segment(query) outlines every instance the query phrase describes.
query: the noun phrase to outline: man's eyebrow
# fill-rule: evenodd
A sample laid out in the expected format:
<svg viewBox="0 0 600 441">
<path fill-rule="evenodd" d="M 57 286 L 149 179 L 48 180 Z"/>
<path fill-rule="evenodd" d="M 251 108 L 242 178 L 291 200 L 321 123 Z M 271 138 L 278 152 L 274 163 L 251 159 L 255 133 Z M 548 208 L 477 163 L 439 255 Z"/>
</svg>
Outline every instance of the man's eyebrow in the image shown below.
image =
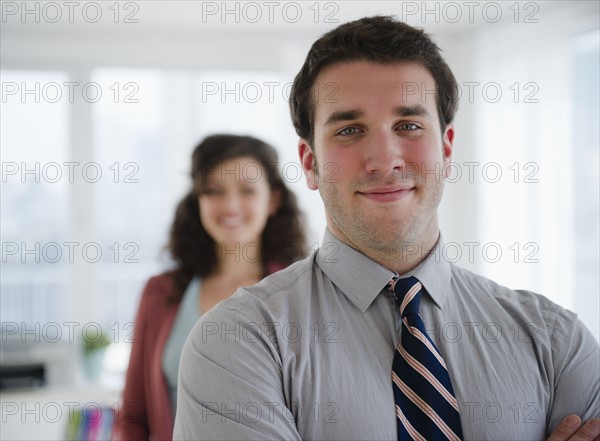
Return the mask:
<svg viewBox="0 0 600 441">
<path fill-rule="evenodd" d="M 360 118 L 363 114 L 363 111 L 356 109 L 351 110 L 337 111 L 330 114 L 325 123 L 325 126 L 337 123 L 337 122 L 353 120 Z"/>
<path fill-rule="evenodd" d="M 401 117 L 416 116 L 420 116 L 431 117 L 430 112 L 423 106 L 419 104 L 412 106 L 399 106 L 395 108 L 395 115 Z"/>
<path fill-rule="evenodd" d="M 337 111 L 330 114 L 325 123 L 325 126 L 334 124 L 343 121 L 351 121 L 360 118 L 364 113 L 362 110 L 356 109 L 348 110 Z M 412 106 L 399 106 L 395 108 L 394 113 L 395 115 L 400 117 L 417 116 L 431 117 L 430 112 L 423 106 L 419 104 Z"/>
</svg>

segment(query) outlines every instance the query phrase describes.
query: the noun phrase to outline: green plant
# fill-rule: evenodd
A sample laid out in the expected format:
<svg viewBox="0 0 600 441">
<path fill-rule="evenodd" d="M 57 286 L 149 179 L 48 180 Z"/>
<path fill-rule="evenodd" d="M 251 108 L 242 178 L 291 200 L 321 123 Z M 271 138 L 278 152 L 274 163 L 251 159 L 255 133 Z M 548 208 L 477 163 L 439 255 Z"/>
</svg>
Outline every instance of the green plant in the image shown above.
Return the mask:
<svg viewBox="0 0 600 441">
<path fill-rule="evenodd" d="M 99 328 L 95 328 L 91 329 L 88 327 L 82 332 L 84 353 L 88 354 L 87 353 L 107 347 L 111 342 L 108 338 L 106 332 L 104 332 Z"/>
</svg>

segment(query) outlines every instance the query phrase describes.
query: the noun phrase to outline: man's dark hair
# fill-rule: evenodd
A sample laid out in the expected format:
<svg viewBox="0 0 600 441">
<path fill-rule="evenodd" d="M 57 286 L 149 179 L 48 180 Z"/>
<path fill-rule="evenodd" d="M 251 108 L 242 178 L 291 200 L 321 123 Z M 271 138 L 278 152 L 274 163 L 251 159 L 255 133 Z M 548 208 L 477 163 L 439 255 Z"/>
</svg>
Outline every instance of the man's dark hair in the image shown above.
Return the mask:
<svg viewBox="0 0 600 441">
<path fill-rule="evenodd" d="M 424 31 L 412 27 L 389 16 L 373 16 L 346 23 L 325 34 L 313 44 L 301 69 L 294 80 L 289 103 L 293 125 L 298 135 L 307 140 L 313 148 L 314 129 L 313 125 L 315 106 L 313 88 L 316 78 L 323 69 L 334 64 L 353 61 L 367 61 L 384 64 L 390 64 L 404 62 L 416 62 L 424 66 L 432 76 L 436 85 L 436 101 L 442 133 L 448 124 L 452 122 L 458 106 L 458 87 L 454 75 L 440 54 L 440 49 Z"/>
</svg>

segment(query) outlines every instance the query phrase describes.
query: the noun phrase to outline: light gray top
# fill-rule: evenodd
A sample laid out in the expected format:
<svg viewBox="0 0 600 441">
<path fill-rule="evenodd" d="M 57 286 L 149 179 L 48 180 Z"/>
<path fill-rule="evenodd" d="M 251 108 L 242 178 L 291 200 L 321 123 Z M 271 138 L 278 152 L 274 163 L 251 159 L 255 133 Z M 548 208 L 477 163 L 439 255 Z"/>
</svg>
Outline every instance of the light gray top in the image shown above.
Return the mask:
<svg viewBox="0 0 600 441">
<path fill-rule="evenodd" d="M 200 282 L 199 277 L 194 277 L 188 285 L 184 293 L 174 322 L 167 341 L 164 348 L 162 358 L 162 367 L 171 401 L 171 408 L 174 416 L 176 413 L 178 372 L 181 352 L 187 337 L 199 317 L 199 310 L 198 306 L 199 302 Z"/>
<path fill-rule="evenodd" d="M 179 392 L 174 439 L 212 440 L 216 439 L 343 440 L 396 440 L 396 421 L 391 372 L 395 344 L 401 331 L 399 314 L 394 309 L 392 296 L 382 290 L 395 274 L 337 239 L 327 230 L 321 248 L 307 258 L 269 277 L 253 287 L 240 288 L 235 295 L 205 314 L 191 331 L 181 356 Z M 441 240 L 427 259 L 409 274 L 419 278 L 426 291 L 421 297 L 420 312 L 428 331 L 446 361 L 458 402 L 465 439 L 542 440 L 569 413 L 577 413 L 585 420 L 599 415 L 600 351 L 597 342 L 575 314 L 532 292 L 514 291 L 444 261 Z"/>
</svg>

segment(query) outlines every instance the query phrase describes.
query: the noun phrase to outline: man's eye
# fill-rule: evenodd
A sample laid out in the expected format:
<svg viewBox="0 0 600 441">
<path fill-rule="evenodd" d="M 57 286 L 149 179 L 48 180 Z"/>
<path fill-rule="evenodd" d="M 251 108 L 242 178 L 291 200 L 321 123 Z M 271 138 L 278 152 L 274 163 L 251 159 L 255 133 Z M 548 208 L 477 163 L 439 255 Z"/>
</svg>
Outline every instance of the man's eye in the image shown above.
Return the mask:
<svg viewBox="0 0 600 441">
<path fill-rule="evenodd" d="M 354 135 L 358 133 L 359 131 L 360 130 L 356 127 L 346 127 L 338 132 L 337 135 L 348 136 Z"/>
<path fill-rule="evenodd" d="M 398 129 L 405 131 L 414 131 L 420 129 L 420 128 L 417 124 L 411 123 L 401 123 L 398 127 Z"/>
</svg>

